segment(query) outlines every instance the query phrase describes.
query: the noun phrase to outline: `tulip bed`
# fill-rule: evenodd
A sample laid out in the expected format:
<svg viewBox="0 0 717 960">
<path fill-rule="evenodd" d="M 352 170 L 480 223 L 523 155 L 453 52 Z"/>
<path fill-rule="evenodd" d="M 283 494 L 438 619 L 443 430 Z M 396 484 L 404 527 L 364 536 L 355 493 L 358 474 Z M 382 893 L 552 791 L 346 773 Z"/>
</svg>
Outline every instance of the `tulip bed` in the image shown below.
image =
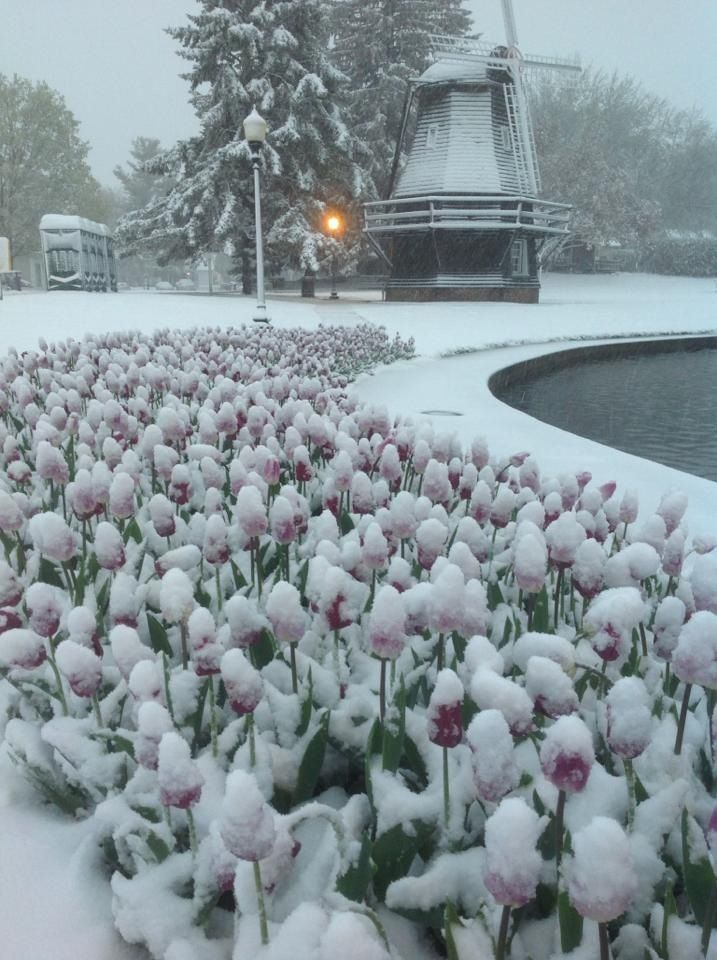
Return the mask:
<svg viewBox="0 0 717 960">
<path fill-rule="evenodd" d="M 71 816 L 91 818 L 104 854 L 117 927 L 128 942 L 144 944 L 157 959 L 450 957 L 454 960 L 560 957 L 687 958 L 716 950 L 717 895 L 711 849 L 717 838 L 713 722 L 717 676 L 717 549 L 707 537 L 686 536 L 683 495 L 671 492 L 639 523 L 636 496 L 583 474 L 545 478 L 527 453 L 495 457 L 479 437 L 463 452 L 452 437 L 352 400 L 347 384 L 360 370 L 412 355 L 412 345 L 371 326 L 282 331 L 269 328 L 106 335 L 7 355 L 0 364 L 0 714 L 6 750 L 46 799 Z"/>
</svg>

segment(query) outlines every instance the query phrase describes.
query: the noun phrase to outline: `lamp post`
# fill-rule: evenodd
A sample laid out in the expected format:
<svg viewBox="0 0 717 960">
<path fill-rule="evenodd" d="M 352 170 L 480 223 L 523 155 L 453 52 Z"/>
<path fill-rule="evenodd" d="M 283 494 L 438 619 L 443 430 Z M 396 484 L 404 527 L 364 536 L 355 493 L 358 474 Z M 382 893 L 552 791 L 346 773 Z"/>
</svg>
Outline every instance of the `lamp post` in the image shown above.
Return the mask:
<svg viewBox="0 0 717 960">
<path fill-rule="evenodd" d="M 261 219 L 260 176 L 259 162 L 260 152 L 266 139 L 267 125 L 254 106 L 252 110 L 243 122 L 244 133 L 252 154 L 252 164 L 254 177 L 255 211 L 256 262 L 257 280 L 257 304 L 255 314 L 253 318 L 255 322 L 269 322 L 266 306 L 264 284 L 264 270 Z"/>
<path fill-rule="evenodd" d="M 330 236 L 336 240 L 341 231 L 343 225 L 340 217 L 335 213 L 330 213 L 326 220 L 326 227 Z M 330 299 L 338 299 L 338 295 L 336 287 L 336 256 L 333 252 L 331 262 L 331 282 Z"/>
</svg>

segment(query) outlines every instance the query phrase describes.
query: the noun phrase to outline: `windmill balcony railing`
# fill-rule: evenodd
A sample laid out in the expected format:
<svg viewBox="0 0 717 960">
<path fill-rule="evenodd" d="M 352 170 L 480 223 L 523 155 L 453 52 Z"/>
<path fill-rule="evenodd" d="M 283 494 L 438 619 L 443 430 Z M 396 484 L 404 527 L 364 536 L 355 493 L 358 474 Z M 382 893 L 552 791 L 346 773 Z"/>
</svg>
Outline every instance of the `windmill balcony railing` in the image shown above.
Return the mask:
<svg viewBox="0 0 717 960">
<path fill-rule="evenodd" d="M 492 231 L 497 230 L 519 230 L 531 233 L 565 235 L 569 232 L 570 206 L 527 197 L 483 196 L 425 196 L 371 202 L 364 205 L 365 229 L 369 234 L 389 234 L 436 229 Z"/>
</svg>

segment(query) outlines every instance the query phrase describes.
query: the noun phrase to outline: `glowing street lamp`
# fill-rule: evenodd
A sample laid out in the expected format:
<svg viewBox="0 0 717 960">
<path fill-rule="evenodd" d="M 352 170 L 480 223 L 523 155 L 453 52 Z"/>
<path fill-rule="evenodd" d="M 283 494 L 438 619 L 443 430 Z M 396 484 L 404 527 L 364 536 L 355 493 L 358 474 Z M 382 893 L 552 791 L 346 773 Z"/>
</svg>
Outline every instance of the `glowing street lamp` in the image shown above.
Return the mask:
<svg viewBox="0 0 717 960">
<path fill-rule="evenodd" d="M 343 222 L 341 217 L 336 213 L 330 213 L 327 217 L 325 223 L 326 228 L 329 234 L 332 238 L 337 239 L 343 229 Z M 331 284 L 330 299 L 338 299 L 338 295 L 336 287 L 336 257 L 334 253 L 331 262 Z"/>
<path fill-rule="evenodd" d="M 252 153 L 252 162 L 254 178 L 255 208 L 256 265 L 257 275 L 257 303 L 256 310 L 253 320 L 257 322 L 269 322 L 266 306 L 264 284 L 264 271 L 261 216 L 260 181 L 260 153 L 266 138 L 267 125 L 254 106 L 251 112 L 243 122 L 244 133 Z"/>
</svg>

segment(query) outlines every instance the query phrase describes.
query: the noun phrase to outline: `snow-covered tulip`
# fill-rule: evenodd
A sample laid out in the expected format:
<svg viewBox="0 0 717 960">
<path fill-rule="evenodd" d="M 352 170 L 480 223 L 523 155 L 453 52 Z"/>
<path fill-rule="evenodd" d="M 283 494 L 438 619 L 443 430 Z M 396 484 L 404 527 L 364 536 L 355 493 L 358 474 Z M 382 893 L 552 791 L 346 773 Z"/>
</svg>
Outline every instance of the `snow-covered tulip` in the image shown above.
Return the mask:
<svg viewBox="0 0 717 960">
<path fill-rule="evenodd" d="M 492 669 L 486 666 L 480 666 L 476 671 L 471 682 L 471 696 L 481 710 L 488 709 L 497 709 L 502 713 L 513 736 L 526 736 L 533 728 L 533 704 L 525 689 L 509 678 L 500 676 Z"/>
<path fill-rule="evenodd" d="M 193 587 L 190 578 L 180 569 L 170 569 L 162 578 L 160 583 L 159 598 L 160 609 L 164 619 L 170 623 L 180 624 L 182 665 L 185 669 L 188 662 L 187 635 L 187 621 L 194 607 Z"/>
<path fill-rule="evenodd" d="M 41 665 L 47 659 L 47 651 L 44 638 L 30 629 L 18 628 L 12 628 L 0 634 L 0 668 L 10 670 L 16 669 L 23 670 L 32 670 Z"/>
<path fill-rule="evenodd" d="M 682 706 L 679 719 L 674 752 L 680 754 L 692 685 L 697 684 L 709 689 L 717 689 L 717 614 L 703 610 L 694 614 L 682 628 L 672 656 L 672 665 L 674 673 L 685 685 Z"/>
<path fill-rule="evenodd" d="M 9 494 L 0 490 L 0 530 L 7 534 L 16 532 L 21 528 L 24 522 L 24 517 L 15 499 Z"/>
<path fill-rule="evenodd" d="M 653 621 L 653 634 L 654 640 L 653 651 L 656 656 L 663 660 L 670 661 L 686 617 L 687 610 L 684 602 L 676 596 L 667 596 L 658 604 Z"/>
<path fill-rule="evenodd" d="M 418 562 L 423 569 L 430 570 L 438 556 L 444 552 L 444 545 L 448 535 L 447 528 L 438 519 L 431 517 L 421 521 L 416 531 L 416 545 Z"/>
<path fill-rule="evenodd" d="M 147 769 L 156 770 L 158 765 L 159 745 L 164 735 L 173 730 L 172 720 L 166 708 L 159 703 L 149 700 L 140 705 L 137 716 L 137 735 L 134 745 L 134 754 L 136 762 Z"/>
<path fill-rule="evenodd" d="M 276 639 L 281 643 L 289 643 L 292 677 L 292 686 L 294 693 L 298 693 L 298 679 L 296 663 L 296 646 L 303 636 L 306 629 L 306 615 L 301 604 L 301 597 L 298 590 L 291 584 L 285 581 L 279 581 L 273 586 L 266 603 L 266 614 L 270 621 Z"/>
<path fill-rule="evenodd" d="M 273 812 L 264 799 L 253 776 L 241 770 L 234 770 L 227 776 L 225 794 L 220 811 L 220 834 L 227 849 L 236 857 L 253 863 L 256 893 L 258 902 L 261 939 L 265 946 L 268 942 L 268 930 L 260 866 L 259 862 L 270 855 L 276 843 L 276 826 Z"/>
<path fill-rule="evenodd" d="M 133 516 L 135 509 L 134 497 L 135 489 L 134 481 L 130 475 L 125 473 L 116 473 L 113 478 L 109 495 L 109 506 L 113 516 L 120 520 L 125 520 Z"/>
<path fill-rule="evenodd" d="M 222 645 L 217 642 L 217 632 L 214 618 L 209 610 L 203 607 L 197 607 L 190 615 L 187 622 L 187 629 L 193 665 L 198 676 L 210 676 L 219 672 L 220 668 L 219 663 L 224 651 Z"/>
<path fill-rule="evenodd" d="M 490 509 L 490 521 L 494 528 L 502 529 L 506 527 L 511 518 L 516 505 L 516 498 L 514 492 L 507 487 L 503 486 L 498 491 L 492 502 Z"/>
<path fill-rule="evenodd" d="M 139 702 L 152 701 L 163 702 L 165 695 L 164 674 L 161 666 L 156 660 L 142 659 L 135 664 L 130 673 L 127 683 L 131 695 Z"/>
<path fill-rule="evenodd" d="M 429 741 L 445 748 L 455 747 L 461 742 L 463 733 L 462 708 L 464 692 L 462 683 L 454 671 L 446 668 L 439 672 L 429 702 L 426 714 Z"/>
<path fill-rule="evenodd" d="M 584 827 L 574 833 L 572 838 L 573 854 L 566 869 L 568 892 L 572 904 L 581 915 L 598 923 L 601 960 L 608 960 L 609 950 L 607 923 L 619 917 L 630 905 L 638 890 L 638 879 L 628 837 L 616 820 L 597 815 Z"/>
<path fill-rule="evenodd" d="M 176 529 L 175 508 L 174 504 L 165 496 L 161 494 L 156 494 L 150 500 L 148 505 L 151 521 L 158 536 L 163 537 L 170 537 L 174 534 Z"/>
<path fill-rule="evenodd" d="M 124 625 L 117 625 L 110 632 L 109 636 L 110 646 L 113 658 L 123 678 L 127 681 L 135 664 L 144 659 L 155 660 L 155 653 L 140 640 L 138 633 L 134 628 Z"/>
<path fill-rule="evenodd" d="M 235 595 L 228 600 L 225 606 L 225 613 L 227 624 L 229 628 L 229 645 L 245 648 L 252 646 L 261 639 L 262 630 L 270 629 L 270 624 L 267 618 L 262 615 L 255 600 L 241 595 Z"/>
<path fill-rule="evenodd" d="M 542 825 L 537 813 L 521 798 L 506 798 L 501 801 L 497 809 L 487 821 L 485 827 L 486 862 L 484 880 L 486 886 L 498 904 L 504 906 L 496 950 L 496 960 L 504 960 L 511 907 L 523 906 L 534 899 L 542 866 L 542 859 L 537 847 Z"/>
<path fill-rule="evenodd" d="M 576 589 L 584 599 L 590 600 L 597 596 L 603 587 L 605 566 L 607 561 L 605 550 L 595 539 L 587 539 L 578 546 L 572 568 L 572 581 Z"/>
<path fill-rule="evenodd" d="M 526 692 L 533 699 L 535 711 L 554 719 L 574 712 L 578 709 L 579 701 L 571 680 L 557 662 L 542 656 L 532 656 L 528 659 L 525 683 Z"/>
<path fill-rule="evenodd" d="M 547 564 L 547 551 L 544 539 L 536 534 L 531 533 L 518 539 L 514 551 L 514 572 L 517 583 L 521 590 L 530 593 L 537 593 L 544 587 Z"/>
<path fill-rule="evenodd" d="M 269 511 L 269 526 L 272 539 L 278 544 L 284 546 L 294 542 L 296 535 L 296 529 L 294 523 L 294 513 L 290 501 L 284 496 L 280 495 L 275 498 Z"/>
<path fill-rule="evenodd" d="M 567 794 L 580 792 L 585 788 L 595 760 L 595 755 L 590 731 L 582 720 L 574 715 L 560 717 L 548 730 L 540 749 L 540 762 L 543 775 L 559 790 L 555 818 L 556 863 L 560 865 L 562 852 L 564 807 Z"/>
<path fill-rule="evenodd" d="M 59 628 L 63 612 L 63 602 L 62 595 L 57 588 L 42 582 L 34 582 L 27 590 L 25 596 L 25 603 L 27 608 L 30 626 L 37 633 L 44 637 L 52 637 Z"/>
<path fill-rule="evenodd" d="M 168 551 L 156 560 L 154 565 L 156 574 L 161 577 L 171 569 L 177 569 L 187 572 L 193 569 L 199 565 L 202 559 L 202 553 L 198 546 L 194 544 L 185 544 L 185 545 Z"/>
<path fill-rule="evenodd" d="M 23 622 L 21 618 L 14 609 L 6 608 L 0 608 L 0 633 L 3 633 L 9 630 L 19 628 L 23 626 Z"/>
<path fill-rule="evenodd" d="M 158 750 L 158 780 L 160 792 L 160 800 L 163 806 L 187 810 L 199 800 L 204 779 L 197 765 L 191 758 L 190 746 L 180 734 L 170 730 L 162 736 Z"/>
<path fill-rule="evenodd" d="M 120 532 L 109 522 L 101 521 L 97 526 L 94 538 L 94 550 L 99 566 L 108 570 L 117 570 L 124 566 L 126 558 L 124 543 Z"/>
<path fill-rule="evenodd" d="M 592 737 L 590 730 L 578 716 L 562 716 L 548 729 L 540 750 L 540 761 L 543 774 L 558 790 L 572 793 L 582 791 L 585 787 L 595 759 Z"/>
<path fill-rule="evenodd" d="M 36 549 L 52 560 L 61 563 L 66 563 L 76 555 L 78 546 L 77 536 L 60 516 L 54 513 L 46 512 L 34 515 L 30 520 L 28 527 L 30 536 Z"/>
<path fill-rule="evenodd" d="M 72 640 L 68 639 L 62 641 L 57 647 L 55 653 L 57 665 L 67 680 L 74 694 L 83 698 L 92 698 L 96 693 L 102 680 L 102 661 L 88 648 Z"/>
<path fill-rule="evenodd" d="M 248 538 L 254 538 L 262 536 L 266 532 L 268 525 L 268 520 L 265 506 L 259 489 L 251 484 L 241 488 L 238 493 L 235 508 L 235 515 L 240 526 Z"/>
<path fill-rule="evenodd" d="M 404 649 L 406 639 L 405 627 L 406 615 L 401 594 L 394 588 L 385 583 L 377 592 L 370 615 L 369 630 L 369 646 L 372 653 L 382 659 L 396 660 Z"/>
<path fill-rule="evenodd" d="M 591 635 L 590 639 L 594 650 L 604 660 L 609 662 L 625 656 L 630 645 L 632 632 L 643 620 L 647 609 L 638 589 L 634 587 L 616 587 L 604 591 L 592 601 L 584 618 L 584 626 Z"/>
<path fill-rule="evenodd" d="M 221 672 L 229 703 L 233 711 L 242 716 L 253 712 L 261 701 L 263 694 L 263 686 L 260 674 L 251 664 L 241 650 L 234 648 L 225 652 L 221 659 Z"/>
<path fill-rule="evenodd" d="M 644 683 L 639 677 L 623 677 L 612 685 L 605 700 L 607 711 L 607 741 L 612 751 L 622 758 L 630 760 L 640 755 L 651 741 L 652 719 L 649 696 Z"/>
<path fill-rule="evenodd" d="M 563 570 L 574 563 L 577 549 L 586 538 L 586 534 L 584 529 L 575 518 L 574 514 L 565 512 L 546 527 L 545 537 L 548 548 L 550 562 L 559 570 Z"/>
<path fill-rule="evenodd" d="M 472 762 L 474 783 L 479 797 L 486 802 L 496 803 L 519 784 L 519 776 L 514 757 L 514 744 L 507 722 L 500 711 L 493 709 L 482 710 L 473 717 L 466 732 L 466 738 L 472 752 Z"/>
</svg>

